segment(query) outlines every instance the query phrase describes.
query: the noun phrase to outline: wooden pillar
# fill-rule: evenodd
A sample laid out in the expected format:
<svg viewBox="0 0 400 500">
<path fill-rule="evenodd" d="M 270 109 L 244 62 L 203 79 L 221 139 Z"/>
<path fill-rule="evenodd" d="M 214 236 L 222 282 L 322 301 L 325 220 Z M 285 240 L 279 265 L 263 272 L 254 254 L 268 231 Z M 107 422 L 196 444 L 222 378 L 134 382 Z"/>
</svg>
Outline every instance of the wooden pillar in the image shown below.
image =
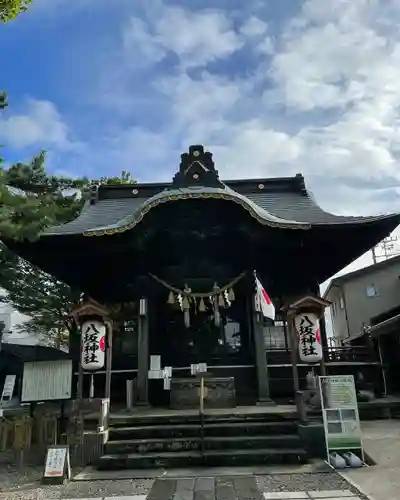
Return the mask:
<svg viewBox="0 0 400 500">
<path fill-rule="evenodd" d="M 321 339 L 321 343 L 324 351 L 324 355 L 326 355 L 328 347 L 329 347 L 328 344 L 326 328 L 326 324 L 325 317 L 323 314 L 320 319 L 320 325 Z"/>
<path fill-rule="evenodd" d="M 113 323 L 110 321 L 106 322 L 107 330 L 107 338 L 106 365 L 106 369 L 105 392 L 105 398 L 111 402 L 111 388 L 112 366 L 112 362 L 113 340 Z"/>
<path fill-rule="evenodd" d="M 294 320 L 293 316 L 292 311 L 288 311 L 287 318 L 288 330 L 290 338 L 291 357 L 292 365 L 292 370 L 294 389 L 294 396 L 296 399 L 296 394 L 300 389 L 300 385 L 298 367 L 298 341 L 294 325 Z"/>
<path fill-rule="evenodd" d="M 262 314 L 255 310 L 254 295 L 253 292 L 250 297 L 252 316 L 253 335 L 255 348 L 257 373 L 258 389 L 258 398 L 257 405 L 272 405 L 274 404 L 270 397 L 270 390 L 268 368 L 265 345 L 264 339 L 263 322 Z"/>
<path fill-rule="evenodd" d="M 141 406 L 146 406 L 149 404 L 148 395 L 148 381 L 149 359 L 149 332 L 148 309 L 148 303 L 147 299 L 143 298 L 140 300 L 138 322 L 138 361 L 137 384 L 137 404 Z"/>
</svg>

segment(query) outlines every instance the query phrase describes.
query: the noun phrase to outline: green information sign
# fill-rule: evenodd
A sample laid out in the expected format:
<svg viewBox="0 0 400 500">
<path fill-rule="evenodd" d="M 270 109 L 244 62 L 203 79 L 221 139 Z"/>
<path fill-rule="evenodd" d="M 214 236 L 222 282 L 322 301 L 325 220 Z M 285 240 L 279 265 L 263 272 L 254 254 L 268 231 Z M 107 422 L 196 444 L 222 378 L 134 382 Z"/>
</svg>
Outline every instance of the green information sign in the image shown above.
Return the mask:
<svg viewBox="0 0 400 500">
<path fill-rule="evenodd" d="M 346 375 L 342 376 L 319 376 L 322 409 L 328 460 L 330 452 L 344 452 L 352 450 L 360 450 L 363 459 L 362 435 L 360 423 L 354 379 L 353 375 Z"/>
</svg>

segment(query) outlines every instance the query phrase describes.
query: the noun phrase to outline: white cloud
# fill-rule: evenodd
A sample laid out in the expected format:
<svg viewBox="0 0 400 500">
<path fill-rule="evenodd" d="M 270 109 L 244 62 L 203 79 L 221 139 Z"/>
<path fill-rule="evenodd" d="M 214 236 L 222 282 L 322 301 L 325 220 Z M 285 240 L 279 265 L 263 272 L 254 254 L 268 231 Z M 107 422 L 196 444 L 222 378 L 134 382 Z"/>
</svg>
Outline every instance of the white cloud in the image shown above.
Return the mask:
<svg viewBox="0 0 400 500">
<path fill-rule="evenodd" d="M 61 116 L 54 104 L 48 101 L 31 99 L 27 101 L 24 113 L 11 115 L 4 118 L 0 118 L 0 140 L 4 142 L 9 148 L 22 149 L 29 146 L 52 147 L 65 150 L 70 149 L 71 145 L 68 136 L 68 129 Z"/>
<path fill-rule="evenodd" d="M 174 76 L 154 80 L 158 90 L 168 96 L 170 119 L 165 133 L 173 145 L 203 142 L 214 153 L 219 170 L 224 177 L 254 176 L 287 175 L 302 172 L 319 200 L 335 212 L 371 213 L 399 210 L 400 205 L 395 187 L 400 177 L 398 162 L 400 147 L 398 111 L 400 107 L 400 36 L 394 28 L 400 19 L 400 10 L 382 1 L 340 0 L 328 9 L 325 0 L 309 0 L 304 2 L 300 13 L 287 22 L 272 44 L 269 26 L 264 20 L 255 18 L 239 23 L 236 33 L 221 12 L 213 11 L 192 12 L 179 8 L 171 19 L 171 10 L 164 9 L 149 31 L 153 40 L 166 50 L 173 50 L 185 63 Z M 267 47 L 263 60 L 243 77 L 231 77 L 206 71 L 195 77 L 186 71 L 191 57 L 193 64 L 204 65 L 218 57 L 232 56 L 245 38 L 248 43 L 256 33 L 258 39 L 250 44 L 253 54 L 259 54 L 260 45 Z M 214 26 L 209 37 L 211 44 L 203 37 L 205 25 Z M 388 194 L 376 191 L 383 179 Z M 181 26 L 180 36 L 173 40 L 173 34 Z"/>
<path fill-rule="evenodd" d="M 146 23 L 141 19 L 136 17 L 131 17 L 123 33 L 123 38 L 125 50 L 141 52 L 142 57 L 149 57 L 151 61 L 156 62 L 160 60 L 169 53 L 175 54 L 179 59 L 182 65 L 187 68 L 192 67 L 203 66 L 215 60 L 226 58 L 242 47 L 243 41 L 234 30 L 228 18 L 223 12 L 216 10 L 190 11 L 181 7 L 164 7 L 158 18 Z"/>
<path fill-rule="evenodd" d="M 95 94 L 93 100 L 112 109 L 107 118 L 112 123 L 81 151 L 84 165 L 105 170 L 113 165 L 141 174 L 141 181 L 170 180 L 179 162 L 179 154 L 193 143 L 202 143 L 212 152 L 221 176 L 226 178 L 284 176 L 302 172 L 320 204 L 334 213 L 370 214 L 400 210 L 399 166 L 400 148 L 400 31 L 400 5 L 397 0 L 304 0 L 294 16 L 281 23 L 262 15 L 265 2 L 260 2 L 250 18 L 243 8 L 240 17 L 227 9 L 195 9 L 190 1 L 184 7 L 160 0 L 133 2 L 122 0 L 117 4 L 123 14 L 123 28 L 110 57 L 98 79 L 109 84 L 100 97 Z M 53 157 L 72 147 L 68 129 L 53 103 L 46 101 L 30 101 L 24 113 L 0 120 L 0 141 L 16 148 L 33 145 L 54 147 Z M 36 0 L 38 12 L 66 6 L 69 0 Z M 346 272 L 371 264 L 371 254 L 366 254 L 340 272 Z M 137 106 L 145 118 L 147 109 L 154 115 L 155 128 L 143 124 L 135 113 Z M 110 1 L 80 0 L 79 6 L 108 8 Z M 113 122 L 112 106 L 123 112 L 123 125 Z M 134 85 L 140 86 L 142 77 L 148 89 L 141 95 Z"/>
<path fill-rule="evenodd" d="M 257 17 L 252 15 L 241 27 L 240 32 L 247 37 L 252 37 L 264 35 L 268 29 L 268 24 Z"/>
<path fill-rule="evenodd" d="M 95 142 L 87 144 L 83 165 L 125 165 L 134 173 L 138 167 L 143 180 L 170 179 L 179 161 L 179 153 L 191 143 L 202 143 L 213 152 L 218 169 L 223 177 L 252 177 L 292 175 L 301 171 L 320 204 L 333 212 L 363 214 L 400 210 L 398 181 L 400 176 L 398 165 L 400 145 L 398 112 L 400 108 L 400 35 L 397 29 L 400 13 L 398 3 L 387 0 L 338 0 L 328 6 L 325 0 L 305 0 L 293 17 L 277 24 L 272 17 L 265 17 L 262 5 L 250 16 L 243 11 L 240 16 L 224 9 L 196 9 L 188 2 L 185 7 L 159 2 L 140 2 L 141 15 L 129 2 L 121 1 L 124 6 L 119 44 L 115 46 L 99 80 L 108 82 L 108 88 L 102 87 L 102 96 L 92 93 L 94 103 L 107 106 L 107 132 L 100 131 Z M 27 134 L 17 134 L 18 122 L 0 122 L 0 134 L 16 144 L 37 141 L 43 136 L 60 146 L 69 138 L 60 116 L 56 127 L 43 127 L 27 113 L 17 118 L 27 130 Z M 123 117 L 123 127 L 116 117 Z"/>
</svg>

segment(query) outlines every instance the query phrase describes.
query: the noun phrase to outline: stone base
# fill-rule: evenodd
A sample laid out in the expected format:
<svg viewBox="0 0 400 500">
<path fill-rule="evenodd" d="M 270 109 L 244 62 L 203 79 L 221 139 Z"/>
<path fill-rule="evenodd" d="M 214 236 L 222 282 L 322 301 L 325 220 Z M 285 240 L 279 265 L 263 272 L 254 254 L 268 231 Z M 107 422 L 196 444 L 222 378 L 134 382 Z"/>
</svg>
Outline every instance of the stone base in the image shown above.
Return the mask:
<svg viewBox="0 0 400 500">
<path fill-rule="evenodd" d="M 322 422 L 310 422 L 306 423 L 298 423 L 298 432 L 302 440 L 304 445 L 307 449 L 311 456 L 321 458 L 326 458 L 326 452 L 325 435 L 324 426 Z"/>
<path fill-rule="evenodd" d="M 276 406 L 276 403 L 271 399 L 260 399 L 256 402 L 256 406 L 266 407 L 271 406 Z"/>
<path fill-rule="evenodd" d="M 139 407 L 143 409 L 151 408 L 151 406 L 149 402 L 147 401 L 136 401 L 136 404 L 135 402 L 134 406 Z"/>
<path fill-rule="evenodd" d="M 204 377 L 204 385 L 206 395 L 204 399 L 204 408 L 232 408 L 236 407 L 236 403 L 235 382 L 234 377 L 209 377 Z M 172 378 L 170 390 L 170 409 L 198 409 L 200 400 L 200 378 Z"/>
</svg>

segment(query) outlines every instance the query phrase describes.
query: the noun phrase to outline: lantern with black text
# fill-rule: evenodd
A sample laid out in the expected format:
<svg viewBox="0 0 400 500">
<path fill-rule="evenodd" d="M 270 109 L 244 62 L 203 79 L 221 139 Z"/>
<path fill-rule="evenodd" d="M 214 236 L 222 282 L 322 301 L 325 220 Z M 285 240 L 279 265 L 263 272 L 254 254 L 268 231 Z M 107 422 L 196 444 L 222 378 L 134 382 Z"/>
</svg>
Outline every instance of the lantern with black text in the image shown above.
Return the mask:
<svg viewBox="0 0 400 500">
<path fill-rule="evenodd" d="M 300 359 L 306 363 L 318 363 L 322 360 L 323 354 L 321 342 L 320 328 L 318 316 L 312 312 L 302 312 L 295 315 L 294 320 L 294 324 L 298 338 Z"/>
<path fill-rule="evenodd" d="M 106 325 L 98 320 L 88 320 L 83 323 L 81 332 L 82 336 L 82 342 L 81 363 L 84 370 L 93 371 L 98 370 L 104 367 L 105 363 Z"/>
</svg>

